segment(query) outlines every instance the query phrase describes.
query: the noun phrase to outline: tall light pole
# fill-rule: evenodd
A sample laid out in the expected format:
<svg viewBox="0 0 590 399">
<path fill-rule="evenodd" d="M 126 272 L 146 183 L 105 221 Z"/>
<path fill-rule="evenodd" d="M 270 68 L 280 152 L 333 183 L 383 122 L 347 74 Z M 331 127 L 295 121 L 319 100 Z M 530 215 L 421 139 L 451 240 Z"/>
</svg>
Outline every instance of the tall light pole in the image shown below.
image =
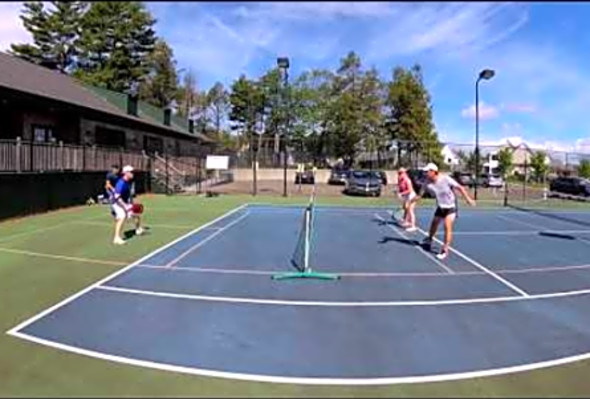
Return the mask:
<svg viewBox="0 0 590 399">
<path fill-rule="evenodd" d="M 485 69 L 480 72 L 476 82 L 475 109 L 476 114 L 475 117 L 476 132 L 475 135 L 475 169 L 474 192 L 474 199 L 477 200 L 478 196 L 478 189 L 479 167 L 480 154 L 479 143 L 479 82 L 482 80 L 488 80 L 494 77 L 495 73 L 494 70 L 489 69 Z"/>
<path fill-rule="evenodd" d="M 283 165 L 284 173 L 283 196 L 287 198 L 287 142 L 289 123 L 289 105 L 287 101 L 286 102 L 288 83 L 288 79 L 289 57 L 277 57 L 277 65 L 282 74 L 283 78 L 283 83 L 284 87 L 283 94 L 283 105 L 286 112 L 285 113 L 286 118 L 285 123 L 283 134 Z"/>
</svg>

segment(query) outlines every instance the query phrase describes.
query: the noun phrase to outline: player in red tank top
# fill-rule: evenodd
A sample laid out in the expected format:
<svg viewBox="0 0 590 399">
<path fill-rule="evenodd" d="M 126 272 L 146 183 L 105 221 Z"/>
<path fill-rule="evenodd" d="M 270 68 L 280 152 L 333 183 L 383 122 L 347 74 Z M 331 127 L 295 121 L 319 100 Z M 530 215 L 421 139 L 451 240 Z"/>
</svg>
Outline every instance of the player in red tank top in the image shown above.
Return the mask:
<svg viewBox="0 0 590 399">
<path fill-rule="evenodd" d="M 405 168 L 400 168 L 398 171 L 398 194 L 403 205 L 404 214 L 402 226 L 406 228 L 406 231 L 412 232 L 417 230 L 415 223 L 416 222 L 415 213 L 415 203 L 411 200 L 416 196 L 414 188 Z"/>
</svg>

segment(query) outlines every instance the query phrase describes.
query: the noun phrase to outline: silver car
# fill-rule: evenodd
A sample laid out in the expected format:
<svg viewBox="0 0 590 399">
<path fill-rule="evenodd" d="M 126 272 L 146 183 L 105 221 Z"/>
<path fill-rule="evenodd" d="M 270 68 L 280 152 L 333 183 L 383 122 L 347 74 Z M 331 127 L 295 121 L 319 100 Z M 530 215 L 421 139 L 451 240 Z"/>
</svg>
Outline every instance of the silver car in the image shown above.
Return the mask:
<svg viewBox="0 0 590 399">
<path fill-rule="evenodd" d="M 487 178 L 487 186 L 493 188 L 501 188 L 504 186 L 504 182 L 501 176 L 497 175 L 489 175 Z"/>
<path fill-rule="evenodd" d="M 381 195 L 382 185 L 382 178 L 377 171 L 373 171 L 353 170 L 350 174 L 347 180 L 345 190 L 345 194 L 352 194 L 370 196 L 375 196 L 377 197 Z"/>
</svg>

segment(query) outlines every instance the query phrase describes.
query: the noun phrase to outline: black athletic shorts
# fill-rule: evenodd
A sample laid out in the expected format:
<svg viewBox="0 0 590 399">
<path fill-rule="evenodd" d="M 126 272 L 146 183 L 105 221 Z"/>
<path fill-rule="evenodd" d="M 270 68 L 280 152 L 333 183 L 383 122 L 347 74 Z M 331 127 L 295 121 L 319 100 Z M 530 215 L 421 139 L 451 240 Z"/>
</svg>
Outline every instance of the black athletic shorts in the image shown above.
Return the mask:
<svg viewBox="0 0 590 399">
<path fill-rule="evenodd" d="M 443 208 L 437 207 L 434 216 L 436 217 L 445 218 L 449 215 L 454 214 L 458 211 L 457 210 L 456 208 Z"/>
</svg>

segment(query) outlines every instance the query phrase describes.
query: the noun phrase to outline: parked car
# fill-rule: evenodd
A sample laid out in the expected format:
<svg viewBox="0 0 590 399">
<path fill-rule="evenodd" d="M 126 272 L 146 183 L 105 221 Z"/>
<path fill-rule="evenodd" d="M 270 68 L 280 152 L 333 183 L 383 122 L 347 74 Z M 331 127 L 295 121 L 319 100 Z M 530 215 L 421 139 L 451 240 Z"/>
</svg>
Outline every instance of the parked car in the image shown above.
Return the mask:
<svg viewBox="0 0 590 399">
<path fill-rule="evenodd" d="M 307 168 L 306 166 L 306 169 L 302 172 L 296 172 L 295 179 L 295 184 L 315 184 L 315 176 L 312 168 Z"/>
<path fill-rule="evenodd" d="M 375 196 L 377 197 L 381 195 L 382 185 L 382 178 L 379 173 L 375 171 L 353 170 L 348 178 L 344 192 L 347 194 L 354 194 L 370 196 Z"/>
<path fill-rule="evenodd" d="M 586 179 L 575 177 L 559 177 L 550 182 L 550 191 L 553 191 L 573 195 L 590 196 L 590 181 Z"/>
<path fill-rule="evenodd" d="M 328 181 L 328 184 L 335 185 L 345 185 L 350 174 L 350 170 L 341 168 L 336 168 L 332 169 L 331 174 Z"/>
<path fill-rule="evenodd" d="M 414 189 L 416 193 L 419 193 L 423 185 L 426 184 L 426 172 L 421 169 L 411 169 L 407 172 L 412 184 Z M 427 198 L 431 197 L 430 192 L 425 192 L 423 197 Z"/>
<path fill-rule="evenodd" d="M 484 175 L 483 182 L 483 186 L 485 187 L 496 188 L 500 188 L 504 187 L 504 181 L 500 175 Z"/>
<path fill-rule="evenodd" d="M 385 172 L 383 171 L 376 171 L 376 172 L 381 178 L 382 184 L 386 186 L 388 183 L 387 176 Z"/>
<path fill-rule="evenodd" d="M 467 187 L 471 187 L 475 185 L 475 180 L 472 174 L 468 172 L 453 172 L 452 177 L 460 184 Z M 482 181 L 479 181 L 479 182 L 481 186 Z"/>
</svg>

